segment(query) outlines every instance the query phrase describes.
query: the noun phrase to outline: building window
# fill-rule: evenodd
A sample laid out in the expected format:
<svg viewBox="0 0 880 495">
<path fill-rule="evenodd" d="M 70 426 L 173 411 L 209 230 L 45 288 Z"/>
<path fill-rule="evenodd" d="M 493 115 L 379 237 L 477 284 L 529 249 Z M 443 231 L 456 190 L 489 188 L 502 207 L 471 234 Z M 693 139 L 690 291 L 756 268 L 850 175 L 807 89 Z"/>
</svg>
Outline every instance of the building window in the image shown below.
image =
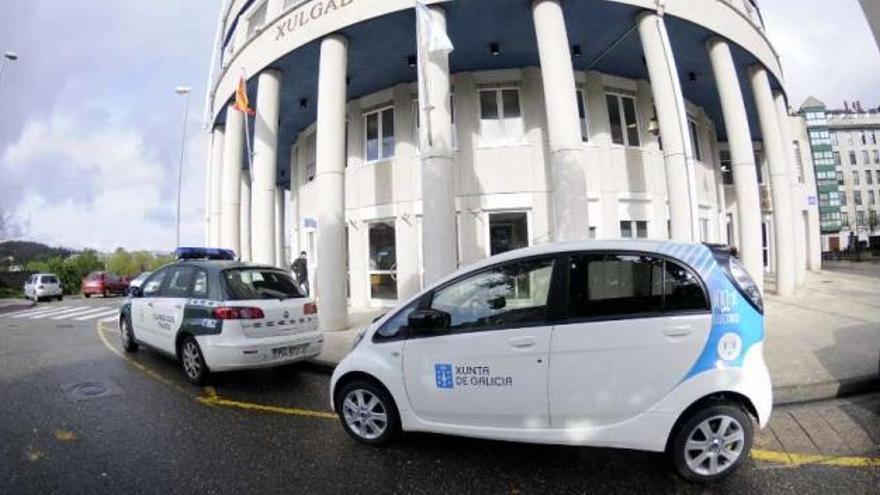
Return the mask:
<svg viewBox="0 0 880 495">
<path fill-rule="evenodd" d="M 863 150 L 863 163 L 866 164 L 870 164 L 869 150 Z"/>
<path fill-rule="evenodd" d="M 764 173 L 763 152 L 759 150 L 754 150 L 754 157 L 756 168 L 757 181 L 759 185 L 764 185 Z"/>
<path fill-rule="evenodd" d="M 316 133 L 311 131 L 305 138 L 304 150 L 306 155 L 304 171 L 305 173 L 305 182 L 312 182 L 316 175 Z"/>
<path fill-rule="evenodd" d="M 860 131 L 860 139 L 862 144 L 865 145 L 867 144 L 867 136 L 865 131 Z"/>
<path fill-rule="evenodd" d="M 872 131 L 871 134 L 871 138 L 872 144 L 876 145 L 877 143 L 877 131 Z"/>
<path fill-rule="evenodd" d="M 841 193 L 839 194 L 840 202 L 840 206 L 842 207 L 846 207 L 847 205 L 847 197 L 845 193 Z"/>
<path fill-rule="evenodd" d="M 849 164 L 852 165 L 857 165 L 857 159 L 856 152 L 854 151 L 850 151 L 849 154 Z"/>
<path fill-rule="evenodd" d="M 588 142 L 590 134 L 589 121 L 589 115 L 587 109 L 587 102 L 585 92 L 579 88 L 576 93 L 577 95 L 577 100 L 580 126 L 583 142 Z"/>
<path fill-rule="evenodd" d="M 804 177 L 804 171 L 803 160 L 799 141 L 794 140 L 792 144 L 794 151 L 796 163 L 796 167 L 797 177 L 798 183 L 802 184 L 805 182 Z"/>
<path fill-rule="evenodd" d="M 852 175 L 853 183 L 854 186 L 858 186 L 860 183 L 860 177 L 858 171 L 852 171 Z"/>
<path fill-rule="evenodd" d="M 872 189 L 871 191 L 868 191 L 868 205 L 875 205 L 875 193 Z"/>
<path fill-rule="evenodd" d="M 854 144 L 853 133 L 848 132 L 846 133 L 847 137 L 847 141 L 850 146 L 853 146 Z"/>
<path fill-rule="evenodd" d="M 490 256 L 492 256 L 517 249 L 528 247 L 528 225 L 527 214 L 524 212 L 513 212 L 511 213 L 494 213 L 489 215 L 489 232 Z"/>
<path fill-rule="evenodd" d="M 480 111 L 480 134 L 482 143 L 514 143 L 521 142 L 524 137 L 524 124 L 521 110 L 519 89 L 514 88 L 479 89 Z"/>
<path fill-rule="evenodd" d="M 396 252 L 396 233 L 393 219 L 370 223 L 368 231 L 369 241 L 369 269 L 368 274 L 372 299 L 387 300 L 393 300 L 397 299 L 396 271 L 397 267 Z"/>
<path fill-rule="evenodd" d="M 732 168 L 732 161 L 731 154 L 729 150 L 722 150 L 719 152 L 720 160 L 720 165 L 722 174 L 723 184 L 726 185 L 734 185 L 734 178 Z"/>
<path fill-rule="evenodd" d="M 853 191 L 854 204 L 857 206 L 861 206 L 862 204 L 861 192 L 860 190 L 857 190 Z"/>
<path fill-rule="evenodd" d="M 635 238 L 644 239 L 648 238 L 648 221 L 620 221 L 620 227 L 621 237 L 625 239 Z"/>
<path fill-rule="evenodd" d="M 268 0 L 263 2 L 257 7 L 252 12 L 248 18 L 247 25 L 247 39 L 250 39 L 258 33 L 263 27 L 266 21 Z"/>
<path fill-rule="evenodd" d="M 831 132 L 830 135 L 831 143 L 835 146 L 839 145 L 838 144 L 838 137 L 836 132 Z"/>
<path fill-rule="evenodd" d="M 704 218 L 700 218 L 699 221 L 700 236 L 702 242 L 710 242 L 710 228 L 709 219 Z"/>
<path fill-rule="evenodd" d="M 873 183 L 872 171 L 868 170 L 865 170 L 865 176 L 866 184 L 868 185 L 872 185 Z"/>
<path fill-rule="evenodd" d="M 865 212 L 863 211 L 857 211 L 856 214 L 856 226 L 864 226 L 865 224 Z"/>
<path fill-rule="evenodd" d="M 366 162 L 373 162 L 394 157 L 395 140 L 394 127 L 394 107 L 387 107 L 364 114 L 365 130 L 365 152 Z"/>
<path fill-rule="evenodd" d="M 840 152 L 836 151 L 833 152 L 834 165 L 838 166 L 841 165 L 841 159 Z"/>
<path fill-rule="evenodd" d="M 636 101 L 634 97 L 611 93 L 607 93 L 606 97 L 613 143 L 615 144 L 633 147 L 640 147 L 640 139 L 639 128 L 636 109 Z"/>
<path fill-rule="evenodd" d="M 688 123 L 690 134 L 691 142 L 695 159 L 700 162 L 702 162 L 702 155 L 700 135 L 699 131 L 699 127 L 694 120 L 688 119 Z"/>
</svg>

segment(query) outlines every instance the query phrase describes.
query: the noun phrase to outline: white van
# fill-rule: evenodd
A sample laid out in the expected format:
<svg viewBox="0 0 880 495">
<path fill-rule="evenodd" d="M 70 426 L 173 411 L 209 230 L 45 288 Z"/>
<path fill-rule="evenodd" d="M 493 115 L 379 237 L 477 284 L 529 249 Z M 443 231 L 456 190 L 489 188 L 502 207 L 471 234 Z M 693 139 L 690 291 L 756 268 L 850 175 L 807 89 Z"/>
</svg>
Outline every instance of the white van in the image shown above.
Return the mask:
<svg viewBox="0 0 880 495">
<path fill-rule="evenodd" d="M 60 280 L 55 274 L 44 273 L 42 274 L 34 274 L 25 282 L 24 289 L 25 298 L 38 302 L 44 299 L 52 299 L 63 300 L 63 292 Z"/>
<path fill-rule="evenodd" d="M 387 443 L 399 430 L 433 432 L 511 441 L 625 448 L 669 453 L 681 476 L 696 481 L 713 481 L 729 475 L 750 452 L 754 421 L 765 427 L 773 407 L 770 377 L 763 358 L 763 308 L 760 292 L 738 261 L 727 252 L 695 244 L 643 241 L 611 241 L 551 244 L 506 253 L 457 272 L 375 321 L 336 369 L 331 382 L 332 404 L 347 432 L 358 441 L 375 445 Z"/>
</svg>

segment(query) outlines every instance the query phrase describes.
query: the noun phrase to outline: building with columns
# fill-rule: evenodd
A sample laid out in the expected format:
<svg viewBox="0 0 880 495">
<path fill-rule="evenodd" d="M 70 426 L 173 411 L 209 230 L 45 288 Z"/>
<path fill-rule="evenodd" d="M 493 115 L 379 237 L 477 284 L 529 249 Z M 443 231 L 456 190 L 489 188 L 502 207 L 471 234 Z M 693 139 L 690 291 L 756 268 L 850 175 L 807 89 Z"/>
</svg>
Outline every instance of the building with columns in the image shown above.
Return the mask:
<svg viewBox="0 0 880 495">
<path fill-rule="evenodd" d="M 216 65 L 210 79 L 209 114 L 213 148 L 208 166 L 208 244 L 233 249 L 249 261 L 287 265 L 293 252 L 307 251 L 324 330 L 346 328 L 349 308 L 389 306 L 461 267 L 499 252 L 545 242 L 597 238 L 654 238 L 734 244 L 747 268 L 770 289 L 787 296 L 821 260 L 814 167 L 804 119 L 790 115 L 778 56 L 765 34 L 760 12 L 753 0 L 473 0 L 427 1 L 436 27 L 444 28 L 456 49 L 451 53 L 417 50 L 415 0 L 231 0 L 222 8 L 218 30 Z M 230 106 L 242 75 L 257 114 L 250 118 Z"/>
</svg>

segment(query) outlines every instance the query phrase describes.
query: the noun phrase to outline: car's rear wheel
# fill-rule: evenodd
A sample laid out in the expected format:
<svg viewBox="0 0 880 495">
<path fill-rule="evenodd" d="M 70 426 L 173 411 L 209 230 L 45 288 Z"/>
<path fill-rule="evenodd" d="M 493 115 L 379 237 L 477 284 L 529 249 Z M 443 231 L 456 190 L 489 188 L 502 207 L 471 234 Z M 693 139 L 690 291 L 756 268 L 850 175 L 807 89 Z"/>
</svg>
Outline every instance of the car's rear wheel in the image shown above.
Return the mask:
<svg viewBox="0 0 880 495">
<path fill-rule="evenodd" d="M 687 480 L 704 483 L 716 482 L 732 474 L 751 450 L 753 435 L 753 425 L 751 419 L 741 406 L 734 404 L 720 403 L 698 410 L 686 420 L 677 431 L 670 447 L 670 455 L 679 474 Z"/>
<path fill-rule="evenodd" d="M 187 380 L 196 385 L 200 385 L 204 384 L 209 372 L 201 350 L 195 338 L 189 335 L 182 341 L 179 353 L 181 365 Z"/>
<path fill-rule="evenodd" d="M 344 386 L 338 394 L 338 414 L 346 432 L 356 440 L 362 443 L 377 446 L 389 443 L 398 432 L 400 428 L 399 416 L 394 402 L 387 392 L 375 383 L 367 380 L 356 380 Z"/>
<path fill-rule="evenodd" d="M 110 295 L 110 290 L 105 288 L 103 292 L 103 296 L 104 298 L 108 298 Z"/>
<path fill-rule="evenodd" d="M 90 298 L 90 294 L 88 293 L 83 293 L 83 296 L 86 298 Z"/>
<path fill-rule="evenodd" d="M 135 352 L 139 349 L 139 345 L 134 338 L 133 332 L 130 321 L 126 318 L 123 318 L 120 323 L 120 333 L 121 343 L 124 350 L 131 353 Z"/>
<path fill-rule="evenodd" d="M 59 295 L 57 298 L 58 301 L 63 301 L 63 295 Z"/>
</svg>

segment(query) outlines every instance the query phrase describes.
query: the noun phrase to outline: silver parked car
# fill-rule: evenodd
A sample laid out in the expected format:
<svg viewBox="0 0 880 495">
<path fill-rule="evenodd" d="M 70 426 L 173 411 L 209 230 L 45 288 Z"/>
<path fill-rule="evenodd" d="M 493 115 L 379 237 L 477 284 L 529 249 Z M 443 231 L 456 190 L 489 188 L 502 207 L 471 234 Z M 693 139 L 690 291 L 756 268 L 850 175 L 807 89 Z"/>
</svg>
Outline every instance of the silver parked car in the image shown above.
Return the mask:
<svg viewBox="0 0 880 495">
<path fill-rule="evenodd" d="M 151 271 L 147 271 L 140 274 L 129 282 L 127 290 L 126 289 L 126 294 L 129 295 L 132 293 L 132 289 L 137 288 L 139 289 L 144 282 L 152 273 Z"/>
<path fill-rule="evenodd" d="M 24 289 L 25 298 L 38 302 L 43 299 L 58 299 L 59 301 L 63 299 L 63 291 L 60 280 L 55 274 L 43 273 L 45 274 L 34 274 L 25 282 Z"/>
</svg>

